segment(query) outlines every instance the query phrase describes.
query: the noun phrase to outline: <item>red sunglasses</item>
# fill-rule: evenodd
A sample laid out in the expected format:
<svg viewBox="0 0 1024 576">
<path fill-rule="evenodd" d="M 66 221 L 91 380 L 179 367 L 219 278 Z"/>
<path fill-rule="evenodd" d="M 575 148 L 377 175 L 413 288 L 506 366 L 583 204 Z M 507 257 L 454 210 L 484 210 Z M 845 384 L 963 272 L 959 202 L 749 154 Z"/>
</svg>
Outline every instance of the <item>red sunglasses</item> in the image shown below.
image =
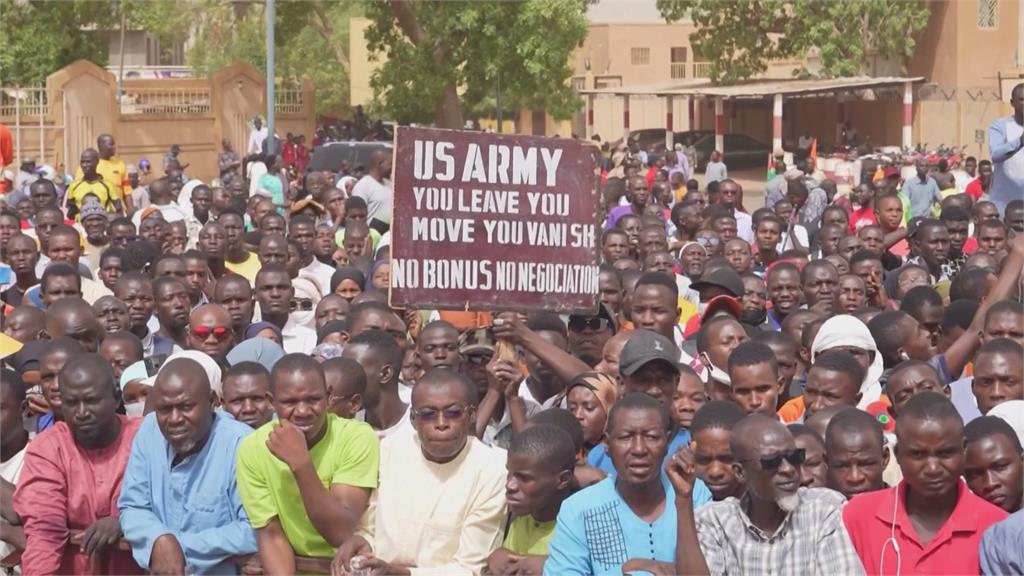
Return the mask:
<svg viewBox="0 0 1024 576">
<path fill-rule="evenodd" d="M 194 337 L 200 340 L 206 340 L 211 334 L 218 340 L 224 340 L 232 336 L 232 332 L 228 328 L 220 326 L 211 328 L 206 326 L 197 326 L 192 329 L 192 333 Z"/>
</svg>

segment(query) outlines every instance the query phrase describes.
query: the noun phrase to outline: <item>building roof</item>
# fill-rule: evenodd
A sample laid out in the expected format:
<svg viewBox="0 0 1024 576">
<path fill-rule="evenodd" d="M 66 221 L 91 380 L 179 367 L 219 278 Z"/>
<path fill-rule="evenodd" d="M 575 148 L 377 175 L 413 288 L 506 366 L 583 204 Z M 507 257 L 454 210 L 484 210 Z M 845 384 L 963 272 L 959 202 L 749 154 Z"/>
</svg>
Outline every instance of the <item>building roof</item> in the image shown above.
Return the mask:
<svg viewBox="0 0 1024 576">
<path fill-rule="evenodd" d="M 582 90 L 582 94 L 607 95 L 687 96 L 711 98 L 738 99 L 758 99 L 771 97 L 776 94 L 791 95 L 817 95 L 825 93 L 844 92 L 874 88 L 902 87 L 906 82 L 918 83 L 924 81 L 924 77 L 872 77 L 862 76 L 830 79 L 760 79 L 730 84 L 717 84 L 709 79 L 695 79 L 653 84 Z"/>
</svg>

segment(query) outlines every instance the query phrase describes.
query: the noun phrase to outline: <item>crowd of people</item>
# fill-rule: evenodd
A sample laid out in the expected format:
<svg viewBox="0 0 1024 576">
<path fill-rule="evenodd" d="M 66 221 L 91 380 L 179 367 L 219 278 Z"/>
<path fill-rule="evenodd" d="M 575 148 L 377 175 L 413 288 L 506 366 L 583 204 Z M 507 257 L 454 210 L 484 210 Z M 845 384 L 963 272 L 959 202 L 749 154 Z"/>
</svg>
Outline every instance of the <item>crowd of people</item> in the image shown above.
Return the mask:
<svg viewBox="0 0 1024 576">
<path fill-rule="evenodd" d="M 846 195 L 804 161 L 766 183 L 766 205 L 748 214 L 741 185 L 716 166 L 717 179 L 692 180 L 682 153 L 648 154 L 625 145 L 610 146 L 599 189 L 606 217 L 600 239 L 599 308 L 592 313 L 453 311 L 394 309 L 388 305 L 392 158 L 378 152 L 364 174 L 302 172 L 288 187 L 222 153 L 219 180 L 207 183 L 187 177 L 178 150 L 165 157 L 163 175 L 133 184 L 109 134 L 80 155 L 80 172 L 69 184 L 42 173 L 0 206 L 0 357 L 0 560 L 24 574 L 520 574 L 1009 574 L 1024 570 L 1024 303 L 1024 197 L 997 206 L 983 194 L 931 194 L 936 177 L 923 165 L 913 180 L 871 175 Z M 1024 126 L 1024 89 L 1017 88 L 1013 121 Z M 1024 138 L 999 161 L 1024 162 Z"/>
</svg>

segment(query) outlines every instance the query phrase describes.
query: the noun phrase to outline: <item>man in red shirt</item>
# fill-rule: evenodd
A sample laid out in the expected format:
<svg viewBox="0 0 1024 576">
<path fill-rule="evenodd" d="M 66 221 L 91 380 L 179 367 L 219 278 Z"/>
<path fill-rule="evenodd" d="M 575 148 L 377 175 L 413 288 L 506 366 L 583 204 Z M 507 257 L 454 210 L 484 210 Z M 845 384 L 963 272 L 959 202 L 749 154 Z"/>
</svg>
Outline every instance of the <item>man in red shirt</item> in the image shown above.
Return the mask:
<svg viewBox="0 0 1024 576">
<path fill-rule="evenodd" d="M 964 192 L 973 198 L 974 201 L 978 201 L 983 194 L 988 192 L 992 181 L 993 168 L 990 160 L 982 160 L 978 166 L 978 171 L 979 177 L 969 183 Z"/>
<path fill-rule="evenodd" d="M 915 574 L 919 573 L 980 574 L 979 543 L 985 529 L 1007 517 L 1006 512 L 972 493 L 961 478 L 965 466 L 963 421 L 950 400 L 941 394 L 926 391 L 913 396 L 902 409 L 896 423 L 897 444 L 895 454 L 904 478 L 896 487 L 855 496 L 844 509 L 843 520 L 867 574 Z"/>
<path fill-rule="evenodd" d="M 854 233 L 864 226 L 878 223 L 874 207 L 874 202 L 875 194 L 871 185 L 867 183 L 861 183 L 850 192 L 851 199 L 854 204 L 854 208 L 850 214 L 849 221 L 849 231 Z"/>
</svg>

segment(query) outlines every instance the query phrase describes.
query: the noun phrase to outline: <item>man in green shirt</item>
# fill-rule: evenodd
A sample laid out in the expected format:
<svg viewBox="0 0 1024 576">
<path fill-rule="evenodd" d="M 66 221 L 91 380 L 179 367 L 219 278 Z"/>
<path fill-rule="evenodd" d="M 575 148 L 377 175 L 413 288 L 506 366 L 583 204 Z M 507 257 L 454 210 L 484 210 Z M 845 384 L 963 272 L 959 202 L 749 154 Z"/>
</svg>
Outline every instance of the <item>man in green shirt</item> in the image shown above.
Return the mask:
<svg viewBox="0 0 1024 576">
<path fill-rule="evenodd" d="M 256 530 L 263 571 L 268 574 L 292 574 L 296 573 L 295 556 L 333 558 L 335 548 L 351 536 L 366 508 L 372 491 L 377 486 L 379 447 L 374 431 L 366 423 L 341 419 L 327 412 L 328 390 L 323 370 L 317 362 L 306 354 L 288 354 L 278 361 L 272 372 L 270 396 L 277 418 L 256 430 L 243 441 L 238 450 L 237 480 L 242 502 L 252 525 Z"/>
</svg>

